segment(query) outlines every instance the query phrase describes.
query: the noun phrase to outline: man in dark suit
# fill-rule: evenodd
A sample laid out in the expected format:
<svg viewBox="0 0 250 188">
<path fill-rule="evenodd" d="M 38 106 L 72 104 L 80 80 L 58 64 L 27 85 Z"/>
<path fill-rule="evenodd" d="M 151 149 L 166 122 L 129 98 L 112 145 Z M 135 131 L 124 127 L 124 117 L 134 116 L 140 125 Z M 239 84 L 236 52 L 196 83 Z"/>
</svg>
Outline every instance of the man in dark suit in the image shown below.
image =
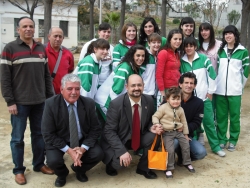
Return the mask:
<svg viewBox="0 0 250 188">
<path fill-rule="evenodd" d="M 126 85 L 127 93 L 122 95 L 111 101 L 107 114 L 106 123 L 103 134 L 101 145 L 103 149 L 105 156 L 103 160 L 106 165 L 106 173 L 111 176 L 118 175 L 116 170 L 129 166 L 133 157 L 128 153 L 129 149 L 133 148 L 133 150 L 143 149 L 143 154 L 138 164 L 137 168 L 136 173 L 144 176 L 149 179 L 154 179 L 158 176 L 155 173 L 148 169 L 148 150 L 150 149 L 156 133 L 161 135 L 162 129 L 156 125 L 152 125 L 152 116 L 155 112 L 154 107 L 154 102 L 151 96 L 142 94 L 144 86 L 142 79 L 139 75 L 134 74 L 129 77 Z M 139 114 L 139 131 L 134 131 L 134 117 L 137 112 L 133 105 L 137 106 Z M 138 143 L 134 143 L 137 139 L 139 137 Z M 135 132 L 139 133 L 135 136 Z"/>
<path fill-rule="evenodd" d="M 63 157 L 65 153 L 69 154 L 73 162 L 71 166 L 72 170 L 76 172 L 76 177 L 79 181 L 84 182 L 88 181 L 88 177 L 84 174 L 103 159 L 103 152 L 101 148 L 97 143 L 97 140 L 102 132 L 95 112 L 95 104 L 92 99 L 80 96 L 80 91 L 81 81 L 76 75 L 68 74 L 62 78 L 61 85 L 61 94 L 55 96 L 47 100 L 46 99 L 45 108 L 42 121 L 42 132 L 46 147 L 46 154 L 48 166 L 56 172 L 54 173 L 58 176 L 55 182 L 55 186 L 60 187 L 64 186 L 66 182 L 66 176 L 68 175 L 69 171 L 64 162 Z M 73 119 L 75 123 L 75 132 L 76 136 L 72 136 L 74 131 L 71 129 Z M 70 114 L 74 113 L 74 119 Z M 74 148 L 72 142 L 76 143 Z M 74 138 L 78 138 L 75 142 Z"/>
</svg>

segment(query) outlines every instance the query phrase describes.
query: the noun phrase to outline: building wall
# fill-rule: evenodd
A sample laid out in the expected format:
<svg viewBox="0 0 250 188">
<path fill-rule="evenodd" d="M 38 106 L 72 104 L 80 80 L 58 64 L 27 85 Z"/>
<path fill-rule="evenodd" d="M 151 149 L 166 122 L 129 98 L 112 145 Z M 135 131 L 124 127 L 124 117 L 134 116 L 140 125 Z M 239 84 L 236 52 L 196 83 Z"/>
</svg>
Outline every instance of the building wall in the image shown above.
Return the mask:
<svg viewBox="0 0 250 188">
<path fill-rule="evenodd" d="M 19 18 L 23 16 L 29 16 L 28 14 L 17 7 L 13 6 L 13 5 L 6 1 L 0 0 L 0 50 L 2 50 L 5 44 L 16 39 L 15 34 L 16 25 L 14 24 L 14 20 L 15 18 Z M 78 42 L 77 38 L 78 26 L 77 21 L 78 7 L 76 6 L 72 6 L 70 10 L 68 9 L 61 9 L 58 7 L 53 8 L 52 13 L 52 27 L 59 27 L 60 21 L 68 21 L 68 37 L 64 37 L 63 45 L 69 48 L 73 46 L 77 46 L 77 42 Z M 43 41 L 43 37 L 39 37 L 39 20 L 44 20 L 44 10 L 43 6 L 38 6 L 35 10 L 33 18 L 35 22 L 35 31 L 34 38 L 39 38 Z"/>
</svg>

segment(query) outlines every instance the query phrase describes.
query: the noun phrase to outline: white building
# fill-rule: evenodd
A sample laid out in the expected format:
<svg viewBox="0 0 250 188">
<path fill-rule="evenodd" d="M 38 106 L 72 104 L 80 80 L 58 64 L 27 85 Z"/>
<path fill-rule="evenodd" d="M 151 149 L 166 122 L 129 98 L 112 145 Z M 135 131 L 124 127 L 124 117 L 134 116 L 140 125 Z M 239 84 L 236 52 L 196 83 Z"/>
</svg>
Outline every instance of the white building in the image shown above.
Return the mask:
<svg viewBox="0 0 250 188">
<path fill-rule="evenodd" d="M 52 14 L 52 27 L 60 27 L 63 29 L 65 37 L 64 38 L 63 45 L 69 48 L 73 46 L 77 46 L 77 42 L 78 42 L 77 38 L 78 26 L 77 18 L 78 14 L 78 5 L 72 5 L 70 9 L 59 7 L 53 7 Z M 8 1 L 4 0 L 0 0 L 0 50 L 1 52 L 5 44 L 15 40 L 18 35 L 16 29 L 16 25 L 18 18 L 25 16 L 30 16 L 28 14 L 17 7 L 12 5 Z M 43 43 L 44 32 L 43 28 L 44 18 L 44 6 L 40 6 L 35 9 L 33 18 L 35 22 L 35 31 L 34 38 L 40 38 Z"/>
</svg>

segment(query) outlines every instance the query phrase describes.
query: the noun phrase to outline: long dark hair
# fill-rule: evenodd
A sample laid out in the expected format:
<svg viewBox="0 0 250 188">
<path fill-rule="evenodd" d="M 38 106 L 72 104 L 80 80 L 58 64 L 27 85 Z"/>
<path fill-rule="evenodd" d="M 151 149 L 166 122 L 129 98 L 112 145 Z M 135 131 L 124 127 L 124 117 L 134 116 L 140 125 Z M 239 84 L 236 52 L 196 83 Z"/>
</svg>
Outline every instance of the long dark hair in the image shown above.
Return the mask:
<svg viewBox="0 0 250 188">
<path fill-rule="evenodd" d="M 233 33 L 235 37 L 235 41 L 233 50 L 234 52 L 234 50 L 240 43 L 240 34 L 237 28 L 233 25 L 228 25 L 228 27 L 227 25 L 223 31 L 223 34 L 222 43 L 218 51 L 221 52 L 223 51 L 223 49 L 227 43 L 225 39 L 225 34 L 228 33 Z"/>
<path fill-rule="evenodd" d="M 142 65 L 146 65 L 149 61 L 149 54 L 146 48 L 143 46 L 139 44 L 135 44 L 137 45 L 132 46 L 128 51 L 122 60 L 120 64 L 123 63 L 128 63 L 132 68 L 134 70 L 137 75 L 139 71 L 139 66 L 135 63 L 134 58 L 134 54 L 135 54 L 137 50 L 143 50 L 145 53 L 145 57 L 144 61 Z"/>
<path fill-rule="evenodd" d="M 189 17 L 184 17 L 181 21 L 179 25 L 179 29 L 183 32 L 182 28 L 180 27 L 183 26 L 185 24 L 194 24 L 194 28 L 193 31 L 190 36 L 193 36 L 194 38 L 195 30 L 195 20 L 194 22 L 193 18 Z"/>
<path fill-rule="evenodd" d="M 167 38 L 167 42 L 161 49 L 162 51 L 162 49 L 166 50 L 168 49 L 172 49 L 171 44 L 171 40 L 174 34 L 181 34 L 182 38 L 182 43 L 178 50 L 181 52 L 182 55 L 183 38 L 184 40 L 183 32 L 182 34 L 181 30 L 177 29 L 172 29 L 168 34 Z"/>
<path fill-rule="evenodd" d="M 91 42 L 87 49 L 87 52 L 84 57 L 87 57 L 85 56 L 92 54 L 90 53 L 94 53 L 94 48 L 108 49 L 107 50 L 110 48 L 110 45 L 108 41 L 104 39 L 98 39 L 96 40 L 92 42 Z"/>
<path fill-rule="evenodd" d="M 206 50 L 203 49 L 203 45 L 202 45 L 204 41 L 204 39 L 201 35 L 202 30 L 209 30 L 210 32 L 209 43 L 207 51 L 208 51 L 214 47 L 216 42 L 215 39 L 215 33 L 213 27 L 210 23 L 206 22 L 202 23 L 199 27 L 199 31 L 198 36 L 199 43 L 200 45 L 199 50 L 204 51 Z"/>
<path fill-rule="evenodd" d="M 150 17 L 145 17 L 145 18 L 142 23 L 140 27 L 139 34 L 139 44 L 143 45 L 144 47 L 146 44 L 145 38 L 146 40 L 148 36 L 147 35 L 144 30 L 144 26 L 149 22 L 151 22 L 154 27 L 154 33 L 162 34 L 161 33 L 157 23 L 156 22 L 154 18 Z"/>
</svg>

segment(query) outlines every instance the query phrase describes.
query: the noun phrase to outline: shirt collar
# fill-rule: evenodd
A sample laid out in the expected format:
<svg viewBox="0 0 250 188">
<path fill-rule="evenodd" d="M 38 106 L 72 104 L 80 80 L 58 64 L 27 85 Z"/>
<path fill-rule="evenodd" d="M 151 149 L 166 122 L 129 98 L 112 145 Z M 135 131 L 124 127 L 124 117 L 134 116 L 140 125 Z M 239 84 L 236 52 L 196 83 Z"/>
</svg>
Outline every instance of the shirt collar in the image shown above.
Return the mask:
<svg viewBox="0 0 250 188">
<path fill-rule="evenodd" d="M 66 103 L 67 107 L 71 104 L 69 103 L 64 99 L 65 103 Z M 77 100 L 74 104 L 74 105 L 77 109 Z"/>
<path fill-rule="evenodd" d="M 135 106 L 133 105 L 135 104 L 139 104 L 137 105 L 141 106 L 141 97 L 138 103 L 135 103 L 129 96 L 130 104 L 131 102 L 131 107 Z"/>
</svg>

